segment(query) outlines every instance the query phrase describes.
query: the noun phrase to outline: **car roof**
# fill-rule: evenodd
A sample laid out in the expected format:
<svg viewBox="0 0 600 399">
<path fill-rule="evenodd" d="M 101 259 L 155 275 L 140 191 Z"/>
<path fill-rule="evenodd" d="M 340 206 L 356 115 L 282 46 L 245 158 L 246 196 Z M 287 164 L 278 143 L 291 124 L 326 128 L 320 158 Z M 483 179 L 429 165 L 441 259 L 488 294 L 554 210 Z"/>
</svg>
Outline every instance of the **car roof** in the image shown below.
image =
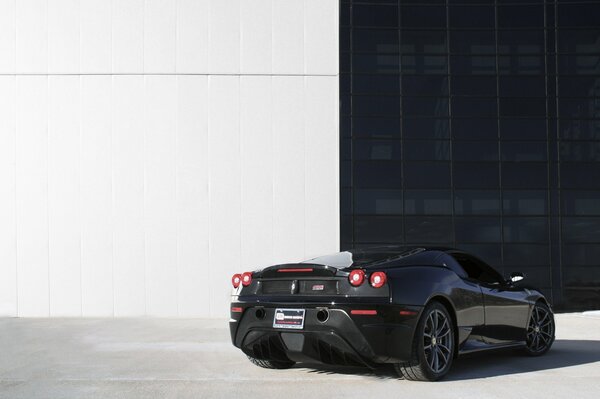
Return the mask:
<svg viewBox="0 0 600 399">
<path fill-rule="evenodd" d="M 338 268 L 351 268 L 358 267 L 365 268 L 374 265 L 381 266 L 393 262 L 395 266 L 410 265 L 441 265 L 442 263 L 440 255 L 458 250 L 447 247 L 409 246 L 386 245 L 368 247 L 351 249 L 344 251 L 307 260 L 301 263 L 316 264 L 330 266 Z"/>
</svg>

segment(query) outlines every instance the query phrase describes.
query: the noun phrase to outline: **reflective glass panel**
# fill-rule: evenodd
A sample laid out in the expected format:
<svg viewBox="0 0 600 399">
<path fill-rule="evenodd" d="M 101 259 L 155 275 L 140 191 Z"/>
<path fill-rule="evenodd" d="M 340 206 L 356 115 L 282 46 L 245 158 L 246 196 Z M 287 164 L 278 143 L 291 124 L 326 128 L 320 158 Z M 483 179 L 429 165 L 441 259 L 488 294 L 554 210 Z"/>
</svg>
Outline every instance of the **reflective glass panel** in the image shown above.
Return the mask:
<svg viewBox="0 0 600 399">
<path fill-rule="evenodd" d="M 502 162 L 502 186 L 505 188 L 519 188 L 523 189 L 532 188 L 546 188 L 548 185 L 548 166 L 546 163 L 522 162 Z"/>
<path fill-rule="evenodd" d="M 399 116 L 400 112 L 400 98 L 397 96 L 384 96 L 356 95 L 352 97 L 352 114 L 359 116 Z"/>
<path fill-rule="evenodd" d="M 577 140 L 600 140 L 600 120 L 573 120 L 563 119 L 559 121 L 559 131 L 562 139 Z"/>
<path fill-rule="evenodd" d="M 479 96 L 490 97 L 496 95 L 496 77 L 480 76 L 453 76 L 451 80 L 452 85 L 451 90 L 453 95 L 458 96 L 468 95 L 469 96 Z"/>
<path fill-rule="evenodd" d="M 404 162 L 404 172 L 405 176 L 404 183 L 404 188 L 445 188 L 450 187 L 450 166 L 449 162 Z"/>
<path fill-rule="evenodd" d="M 452 74 L 461 75 L 494 75 L 496 72 L 496 56 L 476 56 L 454 55 L 450 55 L 450 70 Z"/>
<path fill-rule="evenodd" d="M 560 157 L 561 161 L 592 162 L 596 162 L 600 161 L 600 142 L 560 142 Z M 600 182 L 599 187 L 600 189 Z"/>
<path fill-rule="evenodd" d="M 402 103 L 403 117 L 425 116 L 440 117 L 448 116 L 448 99 L 443 97 L 410 97 L 404 96 Z"/>
<path fill-rule="evenodd" d="M 387 242 L 391 241 L 400 242 L 403 240 L 403 228 L 402 217 L 396 216 L 358 216 L 354 218 L 354 239 L 359 242 L 370 243 Z"/>
<path fill-rule="evenodd" d="M 400 160 L 402 155 L 401 150 L 401 144 L 399 140 L 364 140 L 354 140 L 353 147 L 354 156 L 353 159 L 358 160 Z"/>
<path fill-rule="evenodd" d="M 449 215 L 452 213 L 451 194 L 449 190 L 407 190 L 405 193 L 405 205 L 404 210 L 406 215 Z"/>
<path fill-rule="evenodd" d="M 450 137 L 449 126 L 449 120 L 444 118 L 415 118 L 403 117 L 403 137 L 407 139 L 416 138 L 426 139 L 424 138 L 444 139 Z"/>
<path fill-rule="evenodd" d="M 498 142 L 489 140 L 483 141 L 461 141 L 463 140 L 453 142 L 453 161 L 497 161 L 499 156 L 498 153 Z"/>
<path fill-rule="evenodd" d="M 438 217 L 430 216 L 405 216 L 405 235 L 407 243 L 416 243 L 420 244 L 427 243 L 446 243 L 453 240 L 452 225 L 451 218 L 439 216 Z"/>
<path fill-rule="evenodd" d="M 593 243 L 600 243 L 600 218 L 596 217 L 562 217 L 562 228 L 563 240 L 566 242 Z"/>
<path fill-rule="evenodd" d="M 394 118 L 378 118 L 352 117 L 352 132 L 353 136 L 358 137 L 385 138 L 400 138 L 400 119 Z"/>
<path fill-rule="evenodd" d="M 400 34 L 401 50 L 403 54 L 415 54 L 419 53 L 432 54 L 445 54 L 447 51 L 447 46 L 446 31 L 408 30 L 403 30 Z"/>
<path fill-rule="evenodd" d="M 455 213 L 458 215 L 496 215 L 500 214 L 500 192 L 497 190 L 455 190 L 454 195 L 454 203 Z"/>
<path fill-rule="evenodd" d="M 545 190 L 504 190 L 502 194 L 503 202 L 503 212 L 507 215 L 545 215 L 548 211 L 548 192 Z"/>
<path fill-rule="evenodd" d="M 505 217 L 503 221 L 503 226 L 504 242 L 533 242 L 548 243 L 548 220 L 544 217 L 521 217 L 517 218 L 509 217 Z"/>
<path fill-rule="evenodd" d="M 465 242 L 499 242 L 501 237 L 500 218 L 499 217 L 455 217 L 455 236 L 458 241 Z"/>
<path fill-rule="evenodd" d="M 456 54 L 495 54 L 496 50 L 495 45 L 495 35 L 494 31 L 458 30 L 450 32 L 450 52 Z"/>
<path fill-rule="evenodd" d="M 398 7 L 390 5 L 371 5 L 355 4 L 352 9 L 353 19 L 353 26 L 386 27 L 398 27 Z"/>
<path fill-rule="evenodd" d="M 425 6 L 409 5 L 400 7 L 400 14 L 401 26 L 404 28 L 446 28 L 446 7 L 440 6 Z"/>
<path fill-rule="evenodd" d="M 455 188 L 463 188 L 467 189 L 472 188 L 497 188 L 499 185 L 499 167 L 498 163 L 487 162 L 485 163 L 463 162 L 455 162 L 453 166 L 453 180 Z"/>
<path fill-rule="evenodd" d="M 498 27 L 503 28 L 516 28 L 539 27 L 544 27 L 544 7 L 542 3 L 538 5 L 522 5 L 500 6 L 498 8 Z"/>
<path fill-rule="evenodd" d="M 452 134 L 455 139 L 473 139 L 498 140 L 498 120 L 491 118 L 484 119 L 482 118 L 455 118 L 451 120 L 452 130 Z"/>
<path fill-rule="evenodd" d="M 399 66 L 400 64 L 400 60 L 398 55 L 390 54 L 364 53 L 355 53 L 352 57 L 352 68 L 353 72 L 376 73 L 388 73 L 397 74 L 400 70 Z"/>
<path fill-rule="evenodd" d="M 493 29 L 495 25 L 495 9 L 491 6 L 451 6 L 449 9 L 449 22 L 451 28 L 480 28 Z"/>
<path fill-rule="evenodd" d="M 402 94 L 406 96 L 445 96 L 449 95 L 448 80 L 447 76 L 418 76 L 404 75 L 402 78 Z"/>
<path fill-rule="evenodd" d="M 504 141 L 501 143 L 502 159 L 504 161 L 547 161 L 547 143 L 544 141 Z"/>
<path fill-rule="evenodd" d="M 399 34 L 397 30 L 393 29 L 352 29 L 352 39 L 353 51 L 358 52 L 396 53 L 398 53 L 399 47 Z"/>
<path fill-rule="evenodd" d="M 564 215 L 583 216 L 588 215 L 593 216 L 600 216 L 600 191 L 579 191 L 561 190 L 561 197 L 562 211 Z"/>
<path fill-rule="evenodd" d="M 414 160 L 418 161 L 423 160 L 435 160 L 444 161 L 450 159 L 450 142 L 443 140 L 404 140 L 404 160 Z"/>
<path fill-rule="evenodd" d="M 391 189 L 396 188 L 401 188 L 401 162 L 381 161 L 355 161 L 353 164 L 353 185 L 358 188 L 362 187 L 367 188 L 387 188 Z"/>
<path fill-rule="evenodd" d="M 374 190 L 358 189 L 360 190 L 355 190 L 354 211 L 356 215 L 398 215 L 402 214 L 403 203 L 402 202 L 402 190 Z"/>
<path fill-rule="evenodd" d="M 546 140 L 547 136 L 547 125 L 546 119 L 520 118 L 503 118 L 499 120 L 500 128 L 500 138 L 508 140 Z"/>
<path fill-rule="evenodd" d="M 549 245 L 545 244 L 505 244 L 503 248 L 504 256 L 504 265 L 537 265 L 544 266 L 550 264 L 549 249 Z"/>
<path fill-rule="evenodd" d="M 400 91 L 400 75 L 382 75 L 360 74 L 353 74 L 352 81 L 352 92 L 355 94 L 398 94 Z"/>
</svg>

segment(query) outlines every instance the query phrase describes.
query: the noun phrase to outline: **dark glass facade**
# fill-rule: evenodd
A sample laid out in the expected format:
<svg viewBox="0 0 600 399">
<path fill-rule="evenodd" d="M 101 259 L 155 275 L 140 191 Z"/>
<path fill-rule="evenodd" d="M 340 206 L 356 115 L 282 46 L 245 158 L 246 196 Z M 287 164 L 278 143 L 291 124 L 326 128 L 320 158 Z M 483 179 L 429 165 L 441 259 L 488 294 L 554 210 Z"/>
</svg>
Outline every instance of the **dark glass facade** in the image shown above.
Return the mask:
<svg viewBox="0 0 600 399">
<path fill-rule="evenodd" d="M 341 0 L 340 9 L 341 249 L 381 243 L 446 245 L 468 250 L 488 261 L 501 272 L 525 271 L 528 281 L 542 289 L 562 309 L 600 308 L 600 1 L 456 0 Z"/>
</svg>

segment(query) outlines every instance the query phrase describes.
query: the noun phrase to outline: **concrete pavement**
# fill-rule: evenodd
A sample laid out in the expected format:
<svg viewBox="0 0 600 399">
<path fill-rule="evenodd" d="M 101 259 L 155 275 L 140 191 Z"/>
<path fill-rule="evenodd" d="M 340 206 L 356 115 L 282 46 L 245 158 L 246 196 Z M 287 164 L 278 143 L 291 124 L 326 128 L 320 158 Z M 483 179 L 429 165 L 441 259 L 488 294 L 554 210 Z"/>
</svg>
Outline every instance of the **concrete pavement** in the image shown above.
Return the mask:
<svg viewBox="0 0 600 399">
<path fill-rule="evenodd" d="M 557 339 L 551 351 L 541 358 L 530 358 L 513 351 L 479 355 L 458 359 L 446 379 L 436 383 L 411 382 L 398 379 L 391 368 L 385 367 L 374 372 L 360 368 L 327 367 L 320 365 L 299 366 L 288 370 L 265 370 L 252 365 L 241 352 L 230 344 L 226 320 L 189 319 L 0 319 L 0 398 L 28 399 L 45 398 L 278 398 L 292 399 L 299 398 L 510 398 L 514 397 L 541 398 L 597 398 L 600 393 L 600 314 L 557 314 Z"/>
</svg>

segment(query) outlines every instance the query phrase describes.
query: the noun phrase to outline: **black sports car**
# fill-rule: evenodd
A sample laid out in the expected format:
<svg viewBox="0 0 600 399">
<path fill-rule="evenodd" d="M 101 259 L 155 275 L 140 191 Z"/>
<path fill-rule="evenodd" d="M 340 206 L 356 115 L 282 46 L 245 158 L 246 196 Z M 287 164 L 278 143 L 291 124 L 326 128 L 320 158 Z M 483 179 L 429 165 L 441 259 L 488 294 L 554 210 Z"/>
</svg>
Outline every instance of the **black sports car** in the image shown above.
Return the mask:
<svg viewBox="0 0 600 399">
<path fill-rule="evenodd" d="M 234 275 L 232 279 L 234 291 L 232 296 L 230 330 L 233 344 L 242 350 L 254 364 L 267 368 L 288 368 L 299 362 L 321 362 L 329 364 L 374 366 L 385 363 L 394 364 L 400 376 L 410 380 L 436 380 L 446 375 L 457 355 L 497 348 L 522 347 L 527 354 L 535 356 L 543 354 L 549 350 L 554 340 L 555 331 L 554 318 L 550 305 L 542 293 L 517 283 L 525 277 L 522 273 L 512 273 L 508 280 L 477 257 L 456 249 L 413 247 L 383 246 L 366 249 L 346 251 L 294 264 L 275 265 L 258 271 Z"/>
</svg>

